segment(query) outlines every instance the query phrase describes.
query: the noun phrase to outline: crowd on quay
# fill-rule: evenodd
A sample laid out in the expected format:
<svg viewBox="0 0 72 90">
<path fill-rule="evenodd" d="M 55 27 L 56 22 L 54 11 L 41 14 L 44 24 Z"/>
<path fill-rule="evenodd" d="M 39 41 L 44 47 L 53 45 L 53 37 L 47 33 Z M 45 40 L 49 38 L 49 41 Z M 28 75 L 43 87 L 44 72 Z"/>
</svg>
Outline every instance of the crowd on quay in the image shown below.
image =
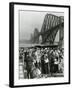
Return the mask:
<svg viewBox="0 0 72 90">
<path fill-rule="evenodd" d="M 47 47 L 43 48 L 45 47 L 41 48 L 36 47 L 34 48 L 33 46 L 32 48 L 28 48 L 24 49 L 23 47 L 22 51 L 20 48 L 19 55 L 20 53 L 20 58 L 23 57 L 25 58 L 23 58 L 24 62 L 25 68 L 27 71 L 27 76 L 28 78 L 32 78 L 37 76 L 38 78 L 37 74 L 43 75 L 46 74 L 51 74 L 52 75 L 54 73 L 63 73 L 64 69 L 64 59 L 63 61 L 64 53 L 64 49 L 62 48 L 55 48 Z M 36 76 L 33 76 L 34 75 Z"/>
</svg>

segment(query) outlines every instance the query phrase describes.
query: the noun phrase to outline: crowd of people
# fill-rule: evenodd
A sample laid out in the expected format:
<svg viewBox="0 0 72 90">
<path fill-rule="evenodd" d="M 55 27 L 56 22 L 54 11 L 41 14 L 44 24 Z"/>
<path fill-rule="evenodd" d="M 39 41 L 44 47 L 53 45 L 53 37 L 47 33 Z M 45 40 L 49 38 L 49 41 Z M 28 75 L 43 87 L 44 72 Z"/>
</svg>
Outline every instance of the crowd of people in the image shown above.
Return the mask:
<svg viewBox="0 0 72 90">
<path fill-rule="evenodd" d="M 63 73 L 64 71 L 64 49 L 62 48 L 54 47 L 56 48 L 50 47 L 42 47 L 44 48 L 40 47 L 42 48 L 37 47 L 34 47 L 30 48 L 25 48 L 27 49 L 23 48 L 20 48 L 19 53 L 19 58 L 21 59 L 22 57 L 24 64 L 24 68 L 27 72 L 27 77 L 30 78 L 38 77 L 40 75 L 48 75 L 48 74 L 52 75 L 54 73 Z"/>
</svg>

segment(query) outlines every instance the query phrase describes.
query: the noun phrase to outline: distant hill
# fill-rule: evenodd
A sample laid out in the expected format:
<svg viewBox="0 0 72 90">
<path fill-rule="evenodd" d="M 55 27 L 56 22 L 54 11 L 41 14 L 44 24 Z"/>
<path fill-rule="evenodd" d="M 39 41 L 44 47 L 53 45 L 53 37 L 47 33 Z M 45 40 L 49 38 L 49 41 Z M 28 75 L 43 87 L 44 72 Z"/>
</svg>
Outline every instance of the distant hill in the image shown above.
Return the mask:
<svg viewBox="0 0 72 90">
<path fill-rule="evenodd" d="M 30 40 L 19 40 L 19 43 L 30 44 L 31 43 Z"/>
</svg>

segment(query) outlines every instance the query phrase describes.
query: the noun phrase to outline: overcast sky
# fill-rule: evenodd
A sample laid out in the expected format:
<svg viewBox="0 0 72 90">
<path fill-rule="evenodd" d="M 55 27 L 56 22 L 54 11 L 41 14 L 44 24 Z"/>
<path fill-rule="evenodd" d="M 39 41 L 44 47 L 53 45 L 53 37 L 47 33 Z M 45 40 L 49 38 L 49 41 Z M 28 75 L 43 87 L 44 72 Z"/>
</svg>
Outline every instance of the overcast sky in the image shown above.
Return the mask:
<svg viewBox="0 0 72 90">
<path fill-rule="evenodd" d="M 19 26 L 20 28 L 19 32 L 20 30 L 20 40 L 29 40 L 30 38 L 30 34 L 33 33 L 34 29 L 37 28 L 38 28 L 39 32 L 40 31 L 43 23 L 44 18 L 47 13 L 52 14 L 59 16 L 64 16 L 64 13 L 60 13 L 59 11 L 59 13 L 51 12 L 42 12 L 28 11 L 19 11 L 20 16 L 19 20 L 20 18 L 19 24 L 20 22 Z"/>
</svg>

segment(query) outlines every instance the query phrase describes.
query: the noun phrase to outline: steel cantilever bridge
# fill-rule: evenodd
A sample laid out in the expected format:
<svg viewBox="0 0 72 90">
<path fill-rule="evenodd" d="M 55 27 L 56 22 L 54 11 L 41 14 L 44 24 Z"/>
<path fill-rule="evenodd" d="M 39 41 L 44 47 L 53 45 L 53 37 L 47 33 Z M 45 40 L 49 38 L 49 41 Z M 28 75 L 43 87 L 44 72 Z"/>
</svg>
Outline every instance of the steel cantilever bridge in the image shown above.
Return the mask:
<svg viewBox="0 0 72 90">
<path fill-rule="evenodd" d="M 34 37 L 32 38 L 34 43 L 37 42 L 38 44 L 40 35 L 42 38 L 42 44 L 49 43 L 49 44 L 53 44 L 54 43 L 57 32 L 59 31 L 59 43 L 60 45 L 63 40 L 64 36 L 64 17 L 62 16 L 58 16 L 51 14 L 46 14 L 44 19 L 42 27 L 40 32 L 36 31 L 35 33 L 34 31 Z"/>
</svg>

